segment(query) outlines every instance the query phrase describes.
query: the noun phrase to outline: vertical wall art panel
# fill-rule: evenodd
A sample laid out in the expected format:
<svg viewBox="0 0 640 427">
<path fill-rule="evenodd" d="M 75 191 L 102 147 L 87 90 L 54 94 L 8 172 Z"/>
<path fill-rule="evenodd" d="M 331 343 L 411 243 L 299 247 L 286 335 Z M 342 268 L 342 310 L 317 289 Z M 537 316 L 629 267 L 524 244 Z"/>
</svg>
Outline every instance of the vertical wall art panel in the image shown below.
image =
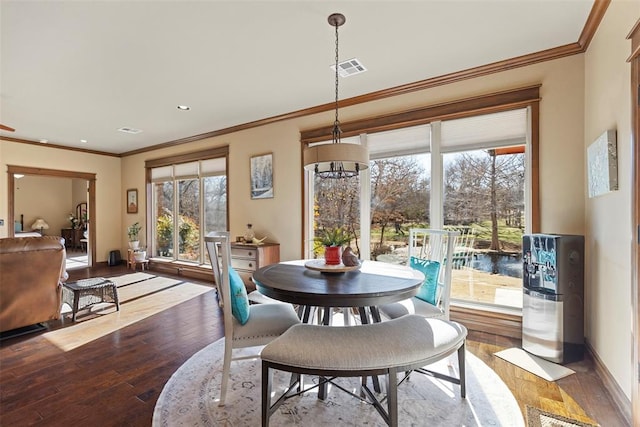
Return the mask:
<svg viewBox="0 0 640 427">
<path fill-rule="evenodd" d="M 273 153 L 261 155 L 251 157 L 250 166 L 251 198 L 254 199 L 274 198 L 273 179 Z"/>
<path fill-rule="evenodd" d="M 587 150 L 588 172 L 588 189 L 590 198 L 598 196 L 618 189 L 617 164 L 617 155 L 616 130 L 607 130 L 589 146 Z"/>
</svg>

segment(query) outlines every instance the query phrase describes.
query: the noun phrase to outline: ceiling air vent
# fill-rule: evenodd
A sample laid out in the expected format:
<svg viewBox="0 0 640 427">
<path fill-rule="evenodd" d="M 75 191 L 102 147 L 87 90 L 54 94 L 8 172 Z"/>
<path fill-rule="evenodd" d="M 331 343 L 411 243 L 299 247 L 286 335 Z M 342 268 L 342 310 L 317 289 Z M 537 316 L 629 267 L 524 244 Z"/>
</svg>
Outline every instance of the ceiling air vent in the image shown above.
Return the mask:
<svg viewBox="0 0 640 427">
<path fill-rule="evenodd" d="M 347 77 L 367 71 L 366 67 L 356 58 L 354 58 L 338 63 L 338 69 L 339 75 L 342 77 Z M 331 68 L 335 72 L 335 65 L 332 65 Z"/>
<path fill-rule="evenodd" d="M 121 127 L 123 128 L 119 128 L 118 131 L 131 134 L 137 134 L 142 132 L 143 131 L 138 129 L 127 127 Z"/>
</svg>

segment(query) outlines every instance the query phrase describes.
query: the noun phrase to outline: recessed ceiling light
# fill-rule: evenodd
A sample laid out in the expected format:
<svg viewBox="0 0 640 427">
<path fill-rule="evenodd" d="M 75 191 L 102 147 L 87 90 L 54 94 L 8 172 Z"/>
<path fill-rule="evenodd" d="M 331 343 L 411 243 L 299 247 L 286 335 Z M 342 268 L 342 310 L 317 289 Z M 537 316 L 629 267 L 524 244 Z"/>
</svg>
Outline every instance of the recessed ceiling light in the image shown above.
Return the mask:
<svg viewBox="0 0 640 427">
<path fill-rule="evenodd" d="M 185 105 L 179 105 L 176 107 L 180 110 L 182 110 L 186 111 L 190 110 L 190 107 Z"/>
<path fill-rule="evenodd" d="M 121 127 L 123 128 L 119 128 L 118 131 L 131 134 L 137 134 L 142 132 L 142 130 L 129 127 Z"/>
<path fill-rule="evenodd" d="M 80 142 L 82 143 L 86 143 L 89 142 L 85 139 L 81 139 Z"/>
<path fill-rule="evenodd" d="M 48 140 L 46 139 L 40 139 L 39 142 L 44 144 L 48 143 Z"/>
</svg>

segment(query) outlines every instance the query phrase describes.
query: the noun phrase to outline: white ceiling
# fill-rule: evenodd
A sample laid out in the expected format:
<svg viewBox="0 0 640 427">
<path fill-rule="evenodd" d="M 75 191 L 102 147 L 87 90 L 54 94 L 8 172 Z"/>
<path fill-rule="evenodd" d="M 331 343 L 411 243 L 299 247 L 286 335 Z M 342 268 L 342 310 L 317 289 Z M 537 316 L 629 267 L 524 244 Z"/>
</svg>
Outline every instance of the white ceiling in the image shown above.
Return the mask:
<svg viewBox="0 0 640 427">
<path fill-rule="evenodd" d="M 0 135 L 32 141 L 45 139 L 54 144 L 118 154 L 332 102 L 334 98 L 334 31 L 326 19 L 333 12 L 343 13 L 348 21 L 339 29 L 341 61 L 356 57 L 368 68 L 368 72 L 340 80 L 340 100 L 577 42 L 593 5 L 593 0 L 546 0 L 306 1 L 22 1 L 0 0 L 0 123 L 17 129 Z M 116 131 L 123 126 L 141 130 L 140 134 L 132 135 Z M 191 111 L 177 110 L 179 104 L 190 105 Z"/>
</svg>

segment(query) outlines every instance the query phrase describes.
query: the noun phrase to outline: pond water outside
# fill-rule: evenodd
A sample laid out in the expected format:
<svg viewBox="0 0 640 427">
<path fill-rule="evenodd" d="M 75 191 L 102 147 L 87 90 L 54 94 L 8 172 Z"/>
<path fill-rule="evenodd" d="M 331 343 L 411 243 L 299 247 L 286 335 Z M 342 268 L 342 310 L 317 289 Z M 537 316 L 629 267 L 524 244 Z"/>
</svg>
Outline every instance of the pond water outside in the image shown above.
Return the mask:
<svg viewBox="0 0 640 427">
<path fill-rule="evenodd" d="M 475 253 L 471 262 L 470 267 L 477 270 L 518 278 L 522 278 L 523 274 L 522 254 L 518 254 L 517 256 L 500 254 L 482 253 Z"/>
<path fill-rule="evenodd" d="M 521 279 L 523 275 L 523 270 L 522 255 L 495 254 L 476 251 L 473 255 L 469 267 L 473 269 L 494 274 L 498 274 Z M 394 248 L 392 253 L 378 255 L 377 260 L 379 261 L 406 265 L 407 257 L 407 247 Z"/>
</svg>

